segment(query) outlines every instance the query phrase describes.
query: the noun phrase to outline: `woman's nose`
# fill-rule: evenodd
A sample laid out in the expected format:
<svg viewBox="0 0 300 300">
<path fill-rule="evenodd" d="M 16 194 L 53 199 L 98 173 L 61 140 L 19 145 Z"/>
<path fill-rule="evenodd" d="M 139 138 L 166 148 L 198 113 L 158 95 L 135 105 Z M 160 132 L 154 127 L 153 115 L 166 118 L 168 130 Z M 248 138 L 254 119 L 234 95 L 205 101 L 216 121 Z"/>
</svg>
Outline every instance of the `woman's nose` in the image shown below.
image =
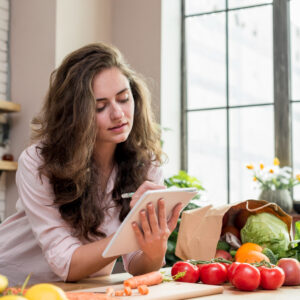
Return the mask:
<svg viewBox="0 0 300 300">
<path fill-rule="evenodd" d="M 120 106 L 116 104 L 112 106 L 111 118 L 114 120 L 117 120 L 123 118 L 124 114 L 124 113 Z"/>
</svg>

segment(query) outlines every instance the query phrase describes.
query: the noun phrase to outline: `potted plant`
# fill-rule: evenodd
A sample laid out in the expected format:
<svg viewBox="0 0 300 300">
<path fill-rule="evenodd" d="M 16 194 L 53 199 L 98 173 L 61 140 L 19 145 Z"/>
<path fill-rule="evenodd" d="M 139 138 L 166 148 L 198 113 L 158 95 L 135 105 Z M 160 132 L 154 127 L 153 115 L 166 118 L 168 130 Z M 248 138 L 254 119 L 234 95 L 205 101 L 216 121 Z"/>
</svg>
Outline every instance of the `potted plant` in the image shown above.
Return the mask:
<svg viewBox="0 0 300 300">
<path fill-rule="evenodd" d="M 292 173 L 292 170 L 290 166 L 280 167 L 280 162 L 278 158 L 274 158 L 273 165 L 270 167 L 266 167 L 262 162 L 256 167 L 252 164 L 247 164 L 246 167 L 253 172 L 253 179 L 258 185 L 261 191 L 259 196 L 259 200 L 264 200 L 278 204 L 282 209 L 288 213 L 291 213 L 293 208 L 293 202 L 291 197 L 290 190 L 293 186 L 300 184 L 300 174 L 298 174 L 294 177 Z"/>
</svg>

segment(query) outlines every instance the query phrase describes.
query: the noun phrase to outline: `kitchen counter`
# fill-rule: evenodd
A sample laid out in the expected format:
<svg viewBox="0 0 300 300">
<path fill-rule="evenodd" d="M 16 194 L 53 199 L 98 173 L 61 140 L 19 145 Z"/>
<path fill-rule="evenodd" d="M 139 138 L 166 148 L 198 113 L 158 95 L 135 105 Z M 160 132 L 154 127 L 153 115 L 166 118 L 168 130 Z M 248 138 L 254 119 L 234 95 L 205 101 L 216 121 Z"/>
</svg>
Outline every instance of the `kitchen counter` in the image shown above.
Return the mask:
<svg viewBox="0 0 300 300">
<path fill-rule="evenodd" d="M 245 292 L 237 290 L 229 284 L 225 284 L 224 287 L 224 292 L 220 294 L 198 297 L 193 299 L 223 300 L 232 299 L 236 300 L 243 299 L 242 297 L 246 296 L 248 300 L 254 299 L 273 300 L 299 299 L 300 295 L 300 286 L 288 287 L 283 287 L 275 291 L 258 290 L 253 292 Z M 62 283 L 64 282 L 53 283 L 59 286 L 66 291 L 72 291 L 84 289 L 122 284 L 124 280 L 132 276 L 127 273 L 121 273 L 117 274 L 113 274 L 109 276 L 98 277 L 85 279 L 79 282 L 75 283 Z"/>
</svg>

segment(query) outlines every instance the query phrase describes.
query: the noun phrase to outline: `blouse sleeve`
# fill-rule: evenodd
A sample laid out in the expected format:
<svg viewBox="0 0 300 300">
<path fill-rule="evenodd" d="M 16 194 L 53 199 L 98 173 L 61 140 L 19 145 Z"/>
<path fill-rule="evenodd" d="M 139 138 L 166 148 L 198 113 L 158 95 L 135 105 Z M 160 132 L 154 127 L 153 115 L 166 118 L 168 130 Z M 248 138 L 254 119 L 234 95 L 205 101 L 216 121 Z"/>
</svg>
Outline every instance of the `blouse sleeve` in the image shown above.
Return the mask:
<svg viewBox="0 0 300 300">
<path fill-rule="evenodd" d="M 164 180 L 162 168 L 154 165 L 151 165 L 148 172 L 148 180 L 153 182 L 157 184 L 163 185 L 164 184 Z M 129 272 L 129 265 L 134 256 L 135 256 L 143 251 L 139 250 L 138 251 L 132 252 L 122 256 L 123 260 L 124 269 L 127 271 L 125 272 Z M 165 262 L 165 260 L 163 263 L 164 266 Z"/>
<path fill-rule="evenodd" d="M 19 198 L 22 206 L 25 212 L 34 235 L 38 244 L 41 248 L 44 256 L 53 272 L 58 275 L 61 279 L 65 281 L 68 275 L 72 254 L 82 243 L 71 235 L 71 231 L 69 226 L 61 217 L 57 208 L 53 206 L 54 195 L 52 187 L 47 176 L 39 176 L 38 168 L 42 162 L 37 151 L 36 146 L 33 145 L 23 152 L 20 157 L 18 163 L 18 170 L 16 176 L 16 181 L 19 194 Z"/>
</svg>

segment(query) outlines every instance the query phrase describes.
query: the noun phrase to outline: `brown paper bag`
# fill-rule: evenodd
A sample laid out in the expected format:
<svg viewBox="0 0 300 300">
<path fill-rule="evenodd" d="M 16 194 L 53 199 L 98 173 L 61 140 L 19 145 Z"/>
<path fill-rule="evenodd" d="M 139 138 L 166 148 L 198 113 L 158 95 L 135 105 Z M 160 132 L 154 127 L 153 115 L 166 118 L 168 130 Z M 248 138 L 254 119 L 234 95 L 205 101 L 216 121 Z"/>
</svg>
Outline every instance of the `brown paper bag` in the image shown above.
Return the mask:
<svg viewBox="0 0 300 300">
<path fill-rule="evenodd" d="M 279 218 L 287 224 L 290 236 L 291 239 L 292 235 L 292 217 L 285 213 L 277 204 L 268 202 L 263 200 L 249 200 L 241 202 L 217 207 L 211 205 L 196 209 L 183 212 L 179 230 L 175 254 L 183 260 L 193 259 L 210 260 L 215 256 L 217 244 L 221 234 L 224 214 L 228 219 L 228 224 L 232 224 L 236 215 L 242 210 L 247 210 L 251 214 L 266 212 L 273 214 Z"/>
</svg>

